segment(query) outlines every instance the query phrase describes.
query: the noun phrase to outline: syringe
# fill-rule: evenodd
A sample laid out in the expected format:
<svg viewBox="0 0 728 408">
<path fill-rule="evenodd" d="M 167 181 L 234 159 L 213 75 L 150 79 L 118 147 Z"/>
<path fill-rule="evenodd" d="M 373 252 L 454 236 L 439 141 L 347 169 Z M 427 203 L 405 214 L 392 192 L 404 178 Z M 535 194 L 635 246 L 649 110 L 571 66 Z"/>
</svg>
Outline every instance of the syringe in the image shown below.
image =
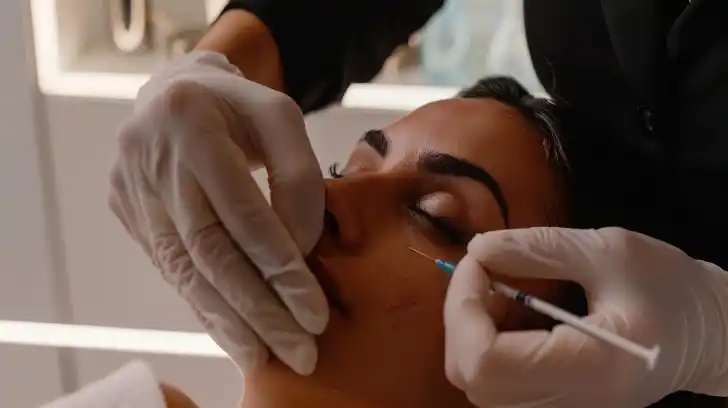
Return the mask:
<svg viewBox="0 0 728 408">
<path fill-rule="evenodd" d="M 535 297 L 525 292 L 520 291 L 509 286 L 498 282 L 492 282 L 492 291 L 519 302 L 528 307 L 555 320 L 562 322 L 584 333 L 644 360 L 649 370 L 653 370 L 660 352 L 659 344 L 648 348 L 600 327 L 587 324 L 579 317 L 552 304 Z M 450 275 L 455 272 L 456 265 L 450 262 L 431 257 L 409 246 L 410 250 L 434 262 L 437 267 Z"/>
</svg>

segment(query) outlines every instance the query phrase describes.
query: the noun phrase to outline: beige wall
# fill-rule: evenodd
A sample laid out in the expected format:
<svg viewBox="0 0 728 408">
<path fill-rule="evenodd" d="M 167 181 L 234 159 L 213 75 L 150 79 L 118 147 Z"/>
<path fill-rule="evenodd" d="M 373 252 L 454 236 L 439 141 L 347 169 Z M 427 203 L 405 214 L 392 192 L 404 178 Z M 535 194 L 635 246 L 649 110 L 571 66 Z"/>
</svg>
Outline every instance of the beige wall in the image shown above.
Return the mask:
<svg viewBox="0 0 728 408">
<path fill-rule="evenodd" d="M 21 0 L 0 1 L 0 53 L 3 61 L 0 65 L 0 188 L 0 319 L 54 320 L 60 308 L 56 307 L 55 277 L 52 273 L 51 250 L 47 238 L 49 230 L 44 205 L 44 192 L 51 189 L 44 181 L 48 173 L 40 158 L 39 142 L 42 138 L 42 121 L 37 110 L 41 102 L 33 92 L 34 72 L 26 57 L 27 44 L 24 40 L 23 11 L 26 3 Z M 62 381 L 58 350 L 44 350 L 0 345 L 0 405 L 12 407 L 27 406 L 42 399 L 50 398 L 60 393 Z"/>
</svg>

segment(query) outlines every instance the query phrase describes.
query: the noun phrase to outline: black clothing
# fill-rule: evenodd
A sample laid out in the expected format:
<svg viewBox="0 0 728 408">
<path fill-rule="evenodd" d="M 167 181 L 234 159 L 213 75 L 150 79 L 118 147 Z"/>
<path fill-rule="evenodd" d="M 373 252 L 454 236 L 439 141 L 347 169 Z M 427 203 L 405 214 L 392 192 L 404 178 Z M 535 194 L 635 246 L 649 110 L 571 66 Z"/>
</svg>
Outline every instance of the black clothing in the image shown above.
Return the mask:
<svg viewBox="0 0 728 408">
<path fill-rule="evenodd" d="M 234 0 L 229 2 L 224 11 L 235 8 L 248 10 L 261 19 L 271 32 L 280 52 L 287 93 L 298 102 L 304 112 L 320 109 L 341 98 L 349 85 L 354 82 L 368 82 L 379 72 L 384 62 L 400 44 L 405 44 L 412 33 L 421 27 L 443 4 L 443 0 L 351 0 L 347 1 L 329 0 Z"/>
</svg>

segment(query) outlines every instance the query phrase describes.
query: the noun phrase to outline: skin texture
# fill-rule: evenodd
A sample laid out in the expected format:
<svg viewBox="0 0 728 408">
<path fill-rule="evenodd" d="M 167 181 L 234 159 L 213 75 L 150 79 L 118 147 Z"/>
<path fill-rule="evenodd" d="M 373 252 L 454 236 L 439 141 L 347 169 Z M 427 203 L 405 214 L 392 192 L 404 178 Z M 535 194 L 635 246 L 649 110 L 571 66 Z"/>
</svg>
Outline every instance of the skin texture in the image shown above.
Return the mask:
<svg viewBox="0 0 728 408">
<path fill-rule="evenodd" d="M 325 333 L 318 338 L 319 364 L 311 377 L 297 376 L 276 360 L 246 378 L 243 408 L 355 407 L 471 407 L 464 395 L 446 380 L 444 372 L 444 334 L 442 310 L 449 278 L 429 261 L 407 250 L 409 245 L 435 257 L 456 261 L 464 254 L 466 242 L 476 233 L 507 227 L 491 190 L 471 178 L 430 174 L 416 164 L 424 151 L 444 153 L 469 162 L 487 171 L 499 184 L 509 208 L 509 228 L 556 225 L 563 209 L 558 179 L 546 160 L 541 134 L 514 109 L 492 99 L 452 99 L 427 105 L 382 130 L 389 140 L 386 153 L 362 142 L 357 145 L 343 170 L 343 178 L 328 181 L 327 208 L 330 213 L 324 236 L 308 260 L 332 305 L 331 321 Z M 545 328 L 552 323 L 506 299 L 495 296 L 487 299 L 488 307 L 501 329 Z M 562 305 L 566 285 L 561 282 L 509 280 L 494 276 L 493 280 L 500 280 Z M 435 217 L 446 217 L 451 228 L 458 230 L 459 238 L 454 240 L 419 214 L 424 211 Z"/>
<path fill-rule="evenodd" d="M 232 65 L 236 65 L 249 80 L 279 91 L 285 91 L 281 64 L 277 46 L 267 27 L 254 15 L 242 10 L 232 10 L 223 14 L 200 41 L 195 48 L 197 50 L 218 52 L 226 56 Z"/>
</svg>

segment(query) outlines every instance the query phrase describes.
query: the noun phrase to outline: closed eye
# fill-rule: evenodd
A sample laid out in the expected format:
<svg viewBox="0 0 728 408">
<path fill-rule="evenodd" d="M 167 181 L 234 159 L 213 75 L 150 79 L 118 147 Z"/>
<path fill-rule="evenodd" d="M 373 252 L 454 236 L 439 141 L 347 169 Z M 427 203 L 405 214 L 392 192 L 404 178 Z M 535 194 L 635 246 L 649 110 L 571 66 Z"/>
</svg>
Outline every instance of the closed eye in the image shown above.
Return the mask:
<svg viewBox="0 0 728 408">
<path fill-rule="evenodd" d="M 454 226 L 453 220 L 447 217 L 436 216 L 427 211 L 423 206 L 421 202 L 409 207 L 410 217 L 421 226 L 432 229 L 438 234 L 443 237 L 452 245 L 463 245 L 467 244 L 468 239 L 464 233 Z"/>
</svg>

